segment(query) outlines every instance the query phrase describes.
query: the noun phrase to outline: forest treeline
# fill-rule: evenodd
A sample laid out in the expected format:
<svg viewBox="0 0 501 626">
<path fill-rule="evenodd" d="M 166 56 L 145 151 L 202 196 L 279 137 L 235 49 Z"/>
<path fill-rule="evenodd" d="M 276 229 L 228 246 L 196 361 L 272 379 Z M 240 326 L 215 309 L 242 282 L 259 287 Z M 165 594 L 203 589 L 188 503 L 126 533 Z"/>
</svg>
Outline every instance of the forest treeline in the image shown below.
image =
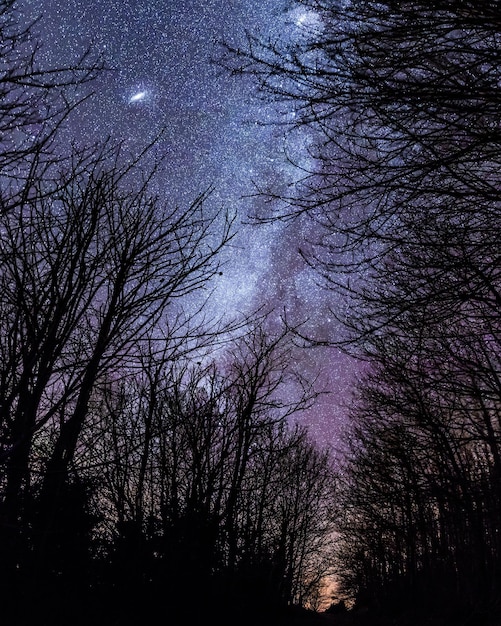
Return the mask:
<svg viewBox="0 0 501 626">
<path fill-rule="evenodd" d="M 264 39 L 250 32 L 243 47 L 224 46 L 219 60 L 231 73 L 251 75 L 264 99 L 276 105 L 277 123 L 289 128 L 285 148 L 291 156 L 298 136 L 307 138 L 308 155 L 297 160 L 296 180 L 287 188 L 257 187 L 255 193 L 268 200 L 254 216 L 256 221 L 296 219 L 316 225 L 319 235 L 303 242 L 301 254 L 318 271 L 333 294 L 332 313 L 345 331 L 338 343 L 363 363 L 345 436 L 336 503 L 339 538 L 335 563 L 342 590 L 359 605 L 382 611 L 436 612 L 454 623 L 481 623 L 500 613 L 501 555 L 501 202 L 501 15 L 499 3 L 479 0 L 439 0 L 435 2 L 299 0 L 291 5 L 296 40 Z"/>
<path fill-rule="evenodd" d="M 84 146 L 79 136 L 67 141 L 71 118 L 90 94 L 93 79 L 106 68 L 90 50 L 65 67 L 44 66 L 35 24 L 27 24 L 15 0 L 0 1 L 0 603 L 3 622 L 11 625 L 144 624 L 160 619 L 167 624 L 197 623 L 211 615 L 236 611 L 240 623 L 264 610 L 316 601 L 326 568 L 325 547 L 333 528 L 330 506 L 334 484 L 329 454 L 314 445 L 303 428 L 292 425 L 293 414 L 312 403 L 316 391 L 292 371 L 293 351 L 290 328 L 265 311 L 230 320 L 208 318 L 203 305 L 221 271 L 221 253 L 235 234 L 235 216 L 213 209 L 208 189 L 185 208 L 171 205 L 158 191 L 168 170 L 149 145 L 136 157 L 111 140 Z"/>
</svg>

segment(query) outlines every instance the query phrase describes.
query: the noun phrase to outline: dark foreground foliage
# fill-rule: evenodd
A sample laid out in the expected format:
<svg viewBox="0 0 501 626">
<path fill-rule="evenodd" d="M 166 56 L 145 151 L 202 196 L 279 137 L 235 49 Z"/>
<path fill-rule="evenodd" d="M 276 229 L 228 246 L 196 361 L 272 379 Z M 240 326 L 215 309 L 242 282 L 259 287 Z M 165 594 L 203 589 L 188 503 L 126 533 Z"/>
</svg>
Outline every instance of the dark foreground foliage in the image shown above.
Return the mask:
<svg viewBox="0 0 501 626">
<path fill-rule="evenodd" d="M 362 608 L 317 612 L 296 606 L 278 608 L 225 604 L 201 604 L 193 597 L 190 604 L 182 609 L 175 606 L 157 602 L 150 595 L 138 596 L 133 600 L 111 594 L 105 598 L 92 593 L 83 596 L 79 593 L 73 594 L 67 586 L 61 586 L 56 594 L 53 586 L 52 594 L 41 586 L 38 594 L 33 594 L 27 604 L 25 594 L 11 601 L 17 605 L 12 611 L 6 604 L 3 614 L 4 622 L 17 626 L 30 626 L 34 623 L 44 626 L 87 626 L 91 624 L 98 626 L 133 626 L 150 623 L 163 623 L 170 626 L 198 626 L 203 623 L 215 623 L 221 626 L 499 626 L 501 622 L 500 613 L 492 609 L 465 611 L 452 607 L 445 607 L 432 613 L 412 609 L 396 612 L 383 612 L 372 609 Z"/>
</svg>

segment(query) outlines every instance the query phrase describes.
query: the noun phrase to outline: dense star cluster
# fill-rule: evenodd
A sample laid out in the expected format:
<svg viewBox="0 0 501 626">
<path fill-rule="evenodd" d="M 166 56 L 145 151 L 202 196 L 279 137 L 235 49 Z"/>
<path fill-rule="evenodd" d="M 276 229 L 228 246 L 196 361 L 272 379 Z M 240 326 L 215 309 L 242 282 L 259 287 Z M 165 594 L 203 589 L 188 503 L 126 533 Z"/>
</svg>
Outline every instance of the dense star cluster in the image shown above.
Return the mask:
<svg viewBox="0 0 501 626">
<path fill-rule="evenodd" d="M 163 132 L 157 149 L 167 157 L 168 176 L 162 182 L 161 194 L 170 205 L 186 205 L 206 189 L 213 188 L 211 202 L 237 211 L 240 230 L 227 254 L 227 263 L 211 302 L 216 314 L 239 311 L 246 313 L 261 304 L 274 305 L 295 321 L 308 319 L 308 327 L 322 342 L 336 337 L 336 326 L 327 309 L 335 305 L 332 292 L 325 292 L 318 285 L 317 277 L 302 261 L 298 251 L 309 234 L 299 220 L 293 224 L 247 225 L 247 217 L 261 200 L 251 195 L 255 192 L 254 181 L 284 184 L 295 174 L 287 159 L 292 149 L 296 158 L 307 158 L 300 136 L 284 143 L 283 129 L 272 123 L 276 115 L 271 105 L 259 100 L 254 87 L 245 78 L 231 77 L 215 63 L 218 42 L 225 41 L 237 46 L 248 31 L 272 37 L 303 38 L 308 27 L 316 26 L 316 14 L 299 10 L 284 0 L 269 0 L 265 2 L 198 0 L 190 3 L 160 0 L 91 0 L 84 3 L 77 0 L 23 0 L 28 17 L 42 16 L 37 26 L 43 43 L 43 54 L 47 65 L 72 62 L 89 46 L 103 58 L 107 68 L 93 85 L 94 94 L 80 107 L 78 115 L 72 119 L 69 132 L 73 141 L 88 143 L 104 137 L 123 138 L 128 148 L 137 150 Z M 321 443 L 335 444 L 342 424 L 343 404 L 348 401 L 353 365 L 334 348 L 317 348 L 297 354 L 301 369 L 310 379 L 319 376 L 319 386 L 332 392 L 321 397 L 314 408 L 301 417 Z"/>
</svg>

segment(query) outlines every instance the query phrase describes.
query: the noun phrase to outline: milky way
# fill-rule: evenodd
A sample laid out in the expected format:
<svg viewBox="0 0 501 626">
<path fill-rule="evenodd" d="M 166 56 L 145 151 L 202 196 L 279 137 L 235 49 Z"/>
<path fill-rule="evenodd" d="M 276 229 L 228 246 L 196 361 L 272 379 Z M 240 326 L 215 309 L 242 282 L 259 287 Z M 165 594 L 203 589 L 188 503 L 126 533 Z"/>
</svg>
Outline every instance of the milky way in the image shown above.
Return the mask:
<svg viewBox="0 0 501 626">
<path fill-rule="evenodd" d="M 254 191 L 252 181 L 291 176 L 290 167 L 285 158 L 281 130 L 265 124 L 272 116 L 272 107 L 258 100 L 252 84 L 241 78 L 231 78 L 212 62 L 217 42 L 224 40 L 236 45 L 244 38 L 245 29 L 268 36 L 300 37 L 308 24 L 314 23 L 316 15 L 299 11 L 292 3 L 281 0 L 255 1 L 196 0 L 189 2 L 157 0 L 23 0 L 28 16 L 43 16 L 39 24 L 46 64 L 66 63 L 77 58 L 88 45 L 102 55 L 110 69 L 96 80 L 94 96 L 83 105 L 70 130 L 73 135 L 85 142 L 105 137 L 124 137 L 131 150 L 156 137 L 162 128 L 161 151 L 167 154 L 169 174 L 162 191 L 168 201 L 180 205 L 188 203 L 207 188 L 214 187 L 211 202 L 237 211 L 241 224 L 212 304 L 222 310 L 248 312 L 261 301 L 285 307 L 294 320 L 309 317 L 317 335 L 323 340 L 335 338 L 337 329 L 328 312 L 328 305 L 337 306 L 334 295 L 318 287 L 316 277 L 301 261 L 298 250 L 305 235 L 303 223 L 250 226 L 243 224 L 258 200 L 247 197 Z M 314 348 L 299 356 L 301 369 L 310 377 L 318 373 L 321 382 L 333 392 L 302 417 L 316 439 L 329 444 L 336 442 L 343 419 L 343 403 L 347 403 L 354 366 L 334 348 Z"/>
</svg>

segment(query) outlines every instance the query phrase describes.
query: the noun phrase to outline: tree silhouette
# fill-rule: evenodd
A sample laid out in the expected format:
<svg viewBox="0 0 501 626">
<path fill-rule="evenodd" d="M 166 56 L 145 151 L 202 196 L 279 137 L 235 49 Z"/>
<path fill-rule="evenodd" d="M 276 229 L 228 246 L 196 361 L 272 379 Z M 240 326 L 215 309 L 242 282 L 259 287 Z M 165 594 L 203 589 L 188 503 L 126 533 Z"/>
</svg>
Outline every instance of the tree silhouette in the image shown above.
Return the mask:
<svg viewBox="0 0 501 626">
<path fill-rule="evenodd" d="M 220 60 L 231 72 L 253 75 L 264 98 L 274 100 L 292 140 L 298 133 L 309 138 L 308 158 L 298 162 L 297 180 L 290 193 L 257 186 L 256 193 L 269 199 L 257 220 L 310 218 L 321 234 L 301 247 L 304 257 L 318 270 L 333 293 L 347 297 L 341 313 L 331 309 L 347 331 L 338 344 L 368 363 L 348 431 L 347 464 L 341 474 L 345 480 L 344 517 L 338 568 L 347 588 L 362 602 L 391 607 L 398 598 L 415 606 L 417 597 L 474 611 L 494 606 L 500 555 L 495 529 L 499 526 L 497 496 L 499 489 L 499 169 L 501 153 L 496 112 L 499 99 L 499 17 L 492 3 L 484 2 L 379 2 L 331 2 L 303 0 L 296 3 L 316 16 L 304 25 L 297 41 L 264 41 L 249 33 L 247 45 L 237 49 L 227 45 Z"/>
<path fill-rule="evenodd" d="M 155 143 L 134 156 L 107 140 L 87 147 L 66 142 L 66 122 L 87 95 L 87 84 L 103 66 L 88 53 L 67 68 L 42 67 L 38 60 L 40 48 L 34 25 L 26 25 L 12 0 L 0 2 L 0 134 L 0 540 L 0 581 L 3 616 L 15 624 L 133 623 L 156 616 L 159 609 L 181 623 L 191 604 L 195 583 L 201 611 L 243 610 L 259 620 L 263 612 L 315 598 L 327 567 L 321 548 L 332 532 L 331 505 L 333 483 L 330 456 L 316 448 L 303 429 L 288 423 L 317 397 L 315 389 L 293 368 L 295 349 L 290 328 L 274 326 L 262 311 L 230 320 L 207 319 L 204 304 L 220 272 L 221 252 L 233 237 L 235 216 L 210 206 L 210 188 L 186 207 L 173 206 L 155 193 L 158 176 L 165 174 L 163 161 L 155 159 Z"/>
<path fill-rule="evenodd" d="M 108 450 L 109 463 L 100 472 L 106 481 L 101 496 L 109 499 L 108 539 L 117 576 L 129 577 L 129 588 L 151 593 L 162 606 L 171 603 L 170 612 L 185 611 L 191 600 L 193 580 L 197 581 L 198 606 L 202 612 L 236 610 L 251 614 L 308 600 L 308 593 L 327 571 L 320 558 L 320 546 L 332 530 L 332 519 L 316 516 L 315 510 L 328 511 L 332 492 L 332 471 L 328 455 L 317 451 L 303 429 L 289 429 L 286 419 L 315 397 L 306 388 L 294 399 L 289 390 L 289 401 L 281 399 L 290 383 L 283 363 L 290 351 L 288 332 L 268 336 L 257 324 L 231 343 L 225 355 L 204 365 L 158 360 L 152 370 L 160 375 L 141 377 L 134 382 L 116 387 L 103 414 L 101 445 Z M 146 466 L 141 466 L 141 452 L 149 445 Z"/>
</svg>

